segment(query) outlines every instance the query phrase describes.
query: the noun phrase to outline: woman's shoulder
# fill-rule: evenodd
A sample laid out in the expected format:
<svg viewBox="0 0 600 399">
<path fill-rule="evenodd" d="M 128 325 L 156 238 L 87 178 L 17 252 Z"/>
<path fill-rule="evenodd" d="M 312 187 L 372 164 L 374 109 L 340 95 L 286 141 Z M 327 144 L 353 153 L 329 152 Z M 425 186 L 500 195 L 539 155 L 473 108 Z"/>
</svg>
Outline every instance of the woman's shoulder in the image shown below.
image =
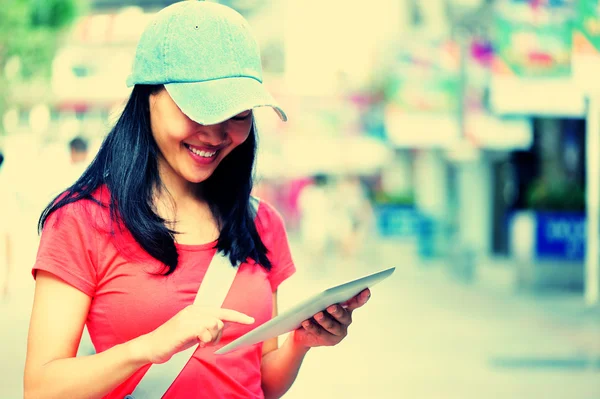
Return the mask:
<svg viewBox="0 0 600 399">
<path fill-rule="evenodd" d="M 47 221 L 52 221 L 56 223 L 64 219 L 71 219 L 81 225 L 87 225 L 97 227 L 105 227 L 110 219 L 110 212 L 109 207 L 110 195 L 106 187 L 102 186 L 92 192 L 89 198 L 82 198 L 65 204 L 55 209 L 48 217 Z M 55 201 L 55 205 L 70 195 L 70 192 L 65 192 Z"/>
<path fill-rule="evenodd" d="M 258 204 L 257 211 L 256 221 L 258 226 L 264 229 L 283 228 L 285 224 L 284 219 L 280 212 L 269 202 L 263 199 L 256 197 L 252 197 L 254 202 Z"/>
</svg>

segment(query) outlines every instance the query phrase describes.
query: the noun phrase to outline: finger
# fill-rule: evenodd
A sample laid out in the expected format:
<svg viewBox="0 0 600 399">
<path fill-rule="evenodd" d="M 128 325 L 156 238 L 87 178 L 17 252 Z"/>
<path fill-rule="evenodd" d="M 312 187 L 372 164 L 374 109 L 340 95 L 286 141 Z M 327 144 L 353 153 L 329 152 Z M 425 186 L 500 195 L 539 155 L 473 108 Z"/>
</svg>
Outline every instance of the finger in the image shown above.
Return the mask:
<svg viewBox="0 0 600 399">
<path fill-rule="evenodd" d="M 302 326 L 308 333 L 313 334 L 318 336 L 323 334 L 325 331 L 317 324 L 311 320 L 305 320 L 302 324 Z"/>
<path fill-rule="evenodd" d="M 216 318 L 213 319 L 215 320 L 209 321 L 207 322 L 205 328 L 210 332 L 213 337 L 217 335 L 222 328 L 223 328 L 224 324 L 220 319 Z"/>
<path fill-rule="evenodd" d="M 351 311 L 345 309 L 341 306 L 337 305 L 333 305 L 327 308 L 327 313 L 338 322 L 343 325 L 347 326 L 352 323 L 352 318 Z"/>
<path fill-rule="evenodd" d="M 328 315 L 326 312 L 319 312 L 313 317 L 320 326 L 323 329 L 329 333 L 336 336 L 343 336 L 346 330 L 345 327 L 336 320 Z"/>
<path fill-rule="evenodd" d="M 197 337 L 199 341 L 200 347 L 204 347 L 209 344 L 213 341 L 213 336 L 209 330 L 205 329 L 197 336 Z"/>
<path fill-rule="evenodd" d="M 243 313 L 235 311 L 235 310 L 219 308 L 216 315 L 220 320 L 231 322 L 249 325 L 255 323 L 255 319 Z"/>
<path fill-rule="evenodd" d="M 357 295 L 349 300 L 345 303 L 345 306 L 347 310 L 352 311 L 364 305 L 369 299 L 371 295 L 370 290 L 367 288 Z"/>
</svg>

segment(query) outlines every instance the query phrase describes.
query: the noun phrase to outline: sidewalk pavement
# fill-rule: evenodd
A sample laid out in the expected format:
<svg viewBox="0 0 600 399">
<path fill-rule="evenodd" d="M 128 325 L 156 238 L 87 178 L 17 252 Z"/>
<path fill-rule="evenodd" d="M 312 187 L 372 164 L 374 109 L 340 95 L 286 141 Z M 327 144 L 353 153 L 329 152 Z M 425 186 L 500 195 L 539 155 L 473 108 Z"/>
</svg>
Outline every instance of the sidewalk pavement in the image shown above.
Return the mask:
<svg viewBox="0 0 600 399">
<path fill-rule="evenodd" d="M 600 319 L 595 311 L 585 310 L 582 299 L 576 296 L 539 296 L 517 294 L 501 289 L 491 290 L 484 285 L 462 283 L 452 278 L 441 262 L 425 264 L 416 259 L 410 245 L 383 245 L 375 251 L 378 255 L 362 262 L 364 270 L 396 266 L 397 270 L 391 278 L 374 287 L 371 302 L 357 312 L 348 338 L 339 347 L 315 349 L 309 356 L 287 398 L 323 397 L 376 398 L 452 398 L 600 399 Z M 281 289 L 282 311 L 308 288 L 315 286 L 314 273 L 302 269 L 304 261 L 301 248 L 296 242 L 293 249 L 300 272 Z M 346 265 L 341 259 L 338 270 Z"/>
</svg>

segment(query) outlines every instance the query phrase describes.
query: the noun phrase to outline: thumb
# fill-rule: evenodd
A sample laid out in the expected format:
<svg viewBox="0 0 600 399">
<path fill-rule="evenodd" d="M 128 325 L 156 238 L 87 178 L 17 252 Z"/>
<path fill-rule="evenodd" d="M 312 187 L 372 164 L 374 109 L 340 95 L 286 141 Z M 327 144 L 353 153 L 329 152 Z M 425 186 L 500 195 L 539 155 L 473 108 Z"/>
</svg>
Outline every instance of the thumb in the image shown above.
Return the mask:
<svg viewBox="0 0 600 399">
<path fill-rule="evenodd" d="M 367 288 L 349 300 L 344 303 L 343 305 L 348 311 L 352 311 L 363 306 L 369 299 L 371 295 L 370 290 Z"/>
</svg>

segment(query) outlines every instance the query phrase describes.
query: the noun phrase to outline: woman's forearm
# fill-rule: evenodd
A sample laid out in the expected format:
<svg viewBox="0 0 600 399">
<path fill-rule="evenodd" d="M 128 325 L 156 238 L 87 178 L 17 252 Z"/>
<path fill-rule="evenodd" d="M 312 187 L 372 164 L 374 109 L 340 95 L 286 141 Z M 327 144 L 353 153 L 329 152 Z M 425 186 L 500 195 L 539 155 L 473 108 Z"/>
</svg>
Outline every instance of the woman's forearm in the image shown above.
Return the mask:
<svg viewBox="0 0 600 399">
<path fill-rule="evenodd" d="M 122 344 L 118 345 L 103 352 L 89 356 L 54 360 L 36 369 L 29 369 L 25 376 L 24 393 L 25 399 L 68 398 L 101 398 L 109 393 L 121 384 L 136 371 L 148 363 L 143 357 L 139 347 L 143 336 Z"/>
<path fill-rule="evenodd" d="M 300 367 L 309 348 L 300 346 L 294 342 L 294 333 L 291 333 L 281 347 L 267 354 L 263 357 L 261 366 L 262 376 L 262 387 L 266 399 L 270 399 L 279 398 L 287 392 L 297 377 Z"/>
</svg>

